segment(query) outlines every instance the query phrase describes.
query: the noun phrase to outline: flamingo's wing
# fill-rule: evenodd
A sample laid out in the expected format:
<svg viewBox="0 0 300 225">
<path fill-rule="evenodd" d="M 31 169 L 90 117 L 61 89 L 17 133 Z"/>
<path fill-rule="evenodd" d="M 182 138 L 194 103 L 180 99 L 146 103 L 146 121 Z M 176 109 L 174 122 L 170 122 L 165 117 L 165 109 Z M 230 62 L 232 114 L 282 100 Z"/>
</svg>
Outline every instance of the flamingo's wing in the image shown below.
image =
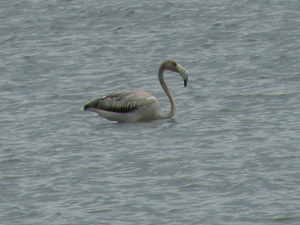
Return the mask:
<svg viewBox="0 0 300 225">
<path fill-rule="evenodd" d="M 108 111 L 113 112 L 126 113 L 132 111 L 141 107 L 148 106 L 158 101 L 157 100 L 152 94 L 146 92 L 138 91 L 122 91 L 124 92 L 119 92 L 108 95 L 108 96 L 96 99 L 88 103 L 84 108 L 85 111 L 89 108 L 94 108 L 100 110 Z"/>
</svg>

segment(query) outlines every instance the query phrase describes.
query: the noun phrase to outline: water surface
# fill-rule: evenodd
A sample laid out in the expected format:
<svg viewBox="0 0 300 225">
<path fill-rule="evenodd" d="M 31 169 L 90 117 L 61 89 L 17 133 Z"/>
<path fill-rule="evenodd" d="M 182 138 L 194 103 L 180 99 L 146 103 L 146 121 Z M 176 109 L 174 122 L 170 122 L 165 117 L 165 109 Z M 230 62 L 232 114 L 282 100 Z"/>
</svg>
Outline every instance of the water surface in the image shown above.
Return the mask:
<svg viewBox="0 0 300 225">
<path fill-rule="evenodd" d="M 258 1 L 134 1 L 73 1 L 2 1 L 0 5 L 1 31 L 0 80 L 1 126 L 0 137 L 1 157 L 0 164 L 1 224 L 238 224 L 300 224 L 300 168 L 299 157 L 300 135 L 299 72 L 300 42 L 299 19 L 300 3 L 294 0 Z M 120 124 L 108 121 L 92 113 L 83 111 L 83 106 L 89 101 L 115 91 L 133 89 L 151 92 L 158 98 L 164 111 L 168 111 L 170 106 L 157 80 L 157 71 L 160 63 L 168 58 L 174 58 L 190 72 L 188 87 L 184 88 L 180 76 L 169 72 L 165 74 L 166 81 L 177 102 L 177 110 L 175 118 L 144 123 Z"/>
</svg>

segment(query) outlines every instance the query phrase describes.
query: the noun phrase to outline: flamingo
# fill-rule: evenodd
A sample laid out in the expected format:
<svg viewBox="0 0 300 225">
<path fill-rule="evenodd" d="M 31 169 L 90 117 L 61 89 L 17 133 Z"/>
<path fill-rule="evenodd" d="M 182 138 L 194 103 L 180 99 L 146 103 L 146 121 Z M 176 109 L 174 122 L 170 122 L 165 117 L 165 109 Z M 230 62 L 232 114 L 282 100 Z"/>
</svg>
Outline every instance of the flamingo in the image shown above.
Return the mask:
<svg viewBox="0 0 300 225">
<path fill-rule="evenodd" d="M 162 88 L 169 99 L 171 106 L 171 110 L 167 113 L 163 113 L 160 108 L 160 105 L 157 99 L 150 93 L 145 92 L 136 90 L 131 90 L 120 92 L 113 93 L 105 97 L 99 98 L 92 101 L 88 103 L 84 106 L 84 111 L 91 111 L 97 113 L 101 116 L 107 119 L 112 121 L 116 121 L 120 123 L 129 123 L 154 120 L 171 118 L 175 115 L 176 107 L 175 99 L 170 92 L 164 80 L 163 76 L 163 72 L 167 70 L 179 73 L 182 77 L 184 82 L 184 87 L 186 87 L 188 79 L 188 74 L 187 70 L 182 67 L 179 63 L 172 59 L 168 59 L 162 63 L 158 71 L 158 79 L 160 83 Z"/>
</svg>

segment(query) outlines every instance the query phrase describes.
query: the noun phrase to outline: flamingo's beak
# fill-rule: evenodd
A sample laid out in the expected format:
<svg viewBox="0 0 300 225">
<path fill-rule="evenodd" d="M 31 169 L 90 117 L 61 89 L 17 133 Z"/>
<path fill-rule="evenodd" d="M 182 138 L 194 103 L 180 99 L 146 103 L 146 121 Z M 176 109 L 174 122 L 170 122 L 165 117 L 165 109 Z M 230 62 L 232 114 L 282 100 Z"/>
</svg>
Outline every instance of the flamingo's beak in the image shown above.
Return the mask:
<svg viewBox="0 0 300 225">
<path fill-rule="evenodd" d="M 177 66 L 176 66 L 178 73 L 182 76 L 184 83 L 184 87 L 188 86 L 187 85 L 188 79 L 188 71 L 179 64 L 177 62 Z"/>
</svg>

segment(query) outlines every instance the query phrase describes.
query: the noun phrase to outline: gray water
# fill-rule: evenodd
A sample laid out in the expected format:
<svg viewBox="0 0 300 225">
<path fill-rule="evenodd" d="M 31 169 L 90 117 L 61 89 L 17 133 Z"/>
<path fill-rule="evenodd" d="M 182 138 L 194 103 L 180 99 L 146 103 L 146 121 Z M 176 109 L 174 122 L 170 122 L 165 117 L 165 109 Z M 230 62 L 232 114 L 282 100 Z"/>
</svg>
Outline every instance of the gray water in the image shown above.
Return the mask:
<svg viewBox="0 0 300 225">
<path fill-rule="evenodd" d="M 135 0 L 119 1 L 72 0 L 58 1 L 7 1 L 0 1 L 0 55 L 0 126 L 0 201 L 0 224 L 223 224 L 300 224 L 300 99 L 299 95 L 300 69 L 300 4 L 298 0 L 181 1 L 139 1 Z M 166 72 L 165 79 L 177 102 L 177 113 L 172 119 L 132 124 L 120 124 L 108 121 L 93 113 L 83 111 L 83 106 L 91 100 L 119 90 L 136 89 L 153 93 L 160 100 L 163 111 L 168 112 L 170 105 L 157 80 L 158 67 L 166 58 L 174 58 L 190 72 L 188 87 L 184 88 L 182 80 L 177 74 Z"/>
</svg>

